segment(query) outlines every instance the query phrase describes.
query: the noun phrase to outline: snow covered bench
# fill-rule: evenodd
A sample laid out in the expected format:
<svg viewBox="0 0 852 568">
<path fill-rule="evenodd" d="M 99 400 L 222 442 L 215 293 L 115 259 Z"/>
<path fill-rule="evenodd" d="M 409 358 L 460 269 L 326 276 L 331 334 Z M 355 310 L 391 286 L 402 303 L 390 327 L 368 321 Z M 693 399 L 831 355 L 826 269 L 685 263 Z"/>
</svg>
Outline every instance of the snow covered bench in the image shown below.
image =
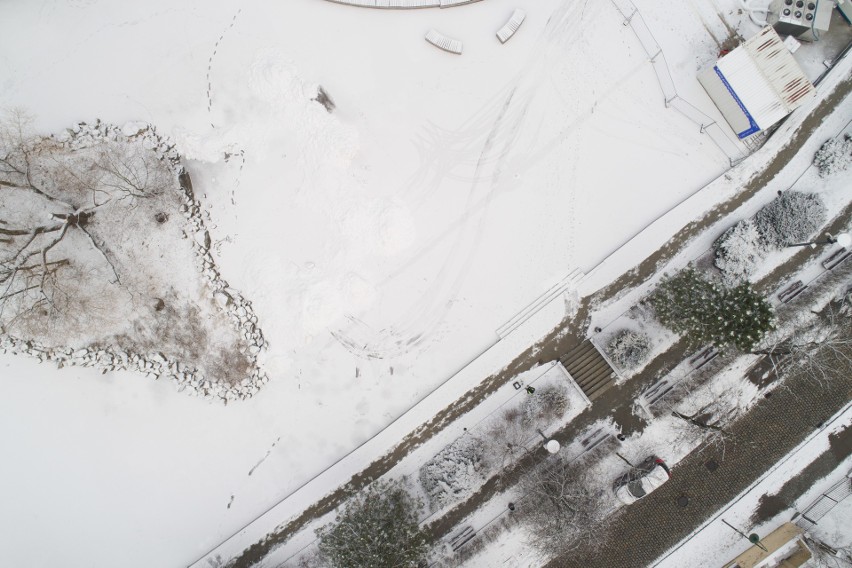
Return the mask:
<svg viewBox="0 0 852 568">
<path fill-rule="evenodd" d="M 781 292 L 778 295 L 778 299 L 784 304 L 788 303 L 806 290 L 808 286 L 803 284 L 801 280 L 797 280 L 791 284 Z"/>
<path fill-rule="evenodd" d="M 374 0 L 376 8 L 401 9 L 433 8 L 433 7 L 440 7 L 440 0 Z"/>
<path fill-rule="evenodd" d="M 831 270 L 839 265 L 852 255 L 852 251 L 848 250 L 843 247 L 835 252 L 827 258 L 822 262 L 823 267 L 827 270 Z"/>
<path fill-rule="evenodd" d="M 461 54 L 462 52 L 463 45 L 461 41 L 447 37 L 433 29 L 431 29 L 425 36 L 426 41 L 445 51 L 456 54 Z"/>
<path fill-rule="evenodd" d="M 501 43 L 505 43 L 507 41 L 513 36 L 525 19 L 525 12 L 519 9 L 515 9 L 510 18 L 496 33 L 497 36 Z"/>
<path fill-rule="evenodd" d="M 452 7 L 461 5 L 475 2 L 480 0 L 440 0 L 440 7 L 443 8 Z"/>
<path fill-rule="evenodd" d="M 355 6 L 360 7 L 367 7 L 376 8 L 376 0 L 329 0 L 336 3 Z"/>
</svg>

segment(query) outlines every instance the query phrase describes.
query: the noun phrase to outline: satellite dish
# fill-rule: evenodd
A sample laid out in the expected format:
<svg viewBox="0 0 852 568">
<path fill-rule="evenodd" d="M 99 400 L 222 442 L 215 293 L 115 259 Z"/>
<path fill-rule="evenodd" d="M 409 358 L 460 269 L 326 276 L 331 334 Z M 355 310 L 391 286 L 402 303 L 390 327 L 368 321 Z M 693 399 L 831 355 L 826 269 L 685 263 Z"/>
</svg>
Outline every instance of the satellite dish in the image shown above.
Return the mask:
<svg viewBox="0 0 852 568">
<path fill-rule="evenodd" d="M 545 445 L 545 449 L 551 454 L 556 454 L 560 449 L 560 443 L 555 440 L 549 440 Z"/>
</svg>

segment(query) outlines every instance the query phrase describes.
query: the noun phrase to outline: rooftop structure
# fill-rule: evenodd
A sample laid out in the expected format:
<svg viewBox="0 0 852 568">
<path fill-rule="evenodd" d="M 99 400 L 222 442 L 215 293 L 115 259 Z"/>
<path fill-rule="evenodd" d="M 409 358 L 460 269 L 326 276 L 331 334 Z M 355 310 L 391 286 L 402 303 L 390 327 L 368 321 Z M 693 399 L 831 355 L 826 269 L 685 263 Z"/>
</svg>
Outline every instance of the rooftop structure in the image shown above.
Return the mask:
<svg viewBox="0 0 852 568">
<path fill-rule="evenodd" d="M 723 57 L 712 67 L 699 74 L 698 79 L 728 123 L 740 139 L 746 138 L 775 124 L 815 94 L 815 89 L 772 26 L 766 28 Z"/>
</svg>

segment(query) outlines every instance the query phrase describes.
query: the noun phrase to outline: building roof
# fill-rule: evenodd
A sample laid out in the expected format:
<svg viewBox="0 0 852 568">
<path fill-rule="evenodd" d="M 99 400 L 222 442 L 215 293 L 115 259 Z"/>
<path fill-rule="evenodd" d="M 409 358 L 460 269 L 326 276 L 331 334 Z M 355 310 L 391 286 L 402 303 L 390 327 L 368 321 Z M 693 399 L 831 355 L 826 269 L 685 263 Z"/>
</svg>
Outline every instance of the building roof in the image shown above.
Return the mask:
<svg viewBox="0 0 852 568">
<path fill-rule="evenodd" d="M 763 75 L 781 99 L 788 111 L 792 111 L 815 93 L 815 89 L 782 40 L 772 27 L 767 26 L 756 35 L 745 42 L 742 47 L 747 51 Z"/>
<path fill-rule="evenodd" d="M 760 541 L 762 547 L 755 545 L 751 547 L 735 559 L 724 566 L 724 568 L 775 568 L 781 566 L 788 568 L 795 568 L 801 566 L 811 558 L 811 552 L 800 537 L 803 532 L 801 528 L 789 522 L 783 524 Z"/>
<path fill-rule="evenodd" d="M 768 26 L 718 61 L 715 66 L 700 75 L 699 79 L 734 129 L 741 138 L 770 127 L 815 94 L 815 89 L 778 35 L 772 27 Z"/>
</svg>

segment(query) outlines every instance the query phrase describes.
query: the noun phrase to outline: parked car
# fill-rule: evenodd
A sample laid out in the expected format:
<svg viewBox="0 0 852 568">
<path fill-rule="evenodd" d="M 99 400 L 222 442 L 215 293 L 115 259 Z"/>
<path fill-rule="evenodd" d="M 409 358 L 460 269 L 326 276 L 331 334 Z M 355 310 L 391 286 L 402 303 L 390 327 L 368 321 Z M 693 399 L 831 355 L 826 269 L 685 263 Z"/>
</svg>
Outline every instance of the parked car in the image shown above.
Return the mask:
<svg viewBox="0 0 852 568">
<path fill-rule="evenodd" d="M 668 467 L 662 459 L 653 455 L 648 457 L 635 467 L 618 478 L 614 483 L 613 487 L 615 494 L 620 501 L 626 504 L 630 504 L 650 493 L 665 483 L 672 476 Z"/>
</svg>

